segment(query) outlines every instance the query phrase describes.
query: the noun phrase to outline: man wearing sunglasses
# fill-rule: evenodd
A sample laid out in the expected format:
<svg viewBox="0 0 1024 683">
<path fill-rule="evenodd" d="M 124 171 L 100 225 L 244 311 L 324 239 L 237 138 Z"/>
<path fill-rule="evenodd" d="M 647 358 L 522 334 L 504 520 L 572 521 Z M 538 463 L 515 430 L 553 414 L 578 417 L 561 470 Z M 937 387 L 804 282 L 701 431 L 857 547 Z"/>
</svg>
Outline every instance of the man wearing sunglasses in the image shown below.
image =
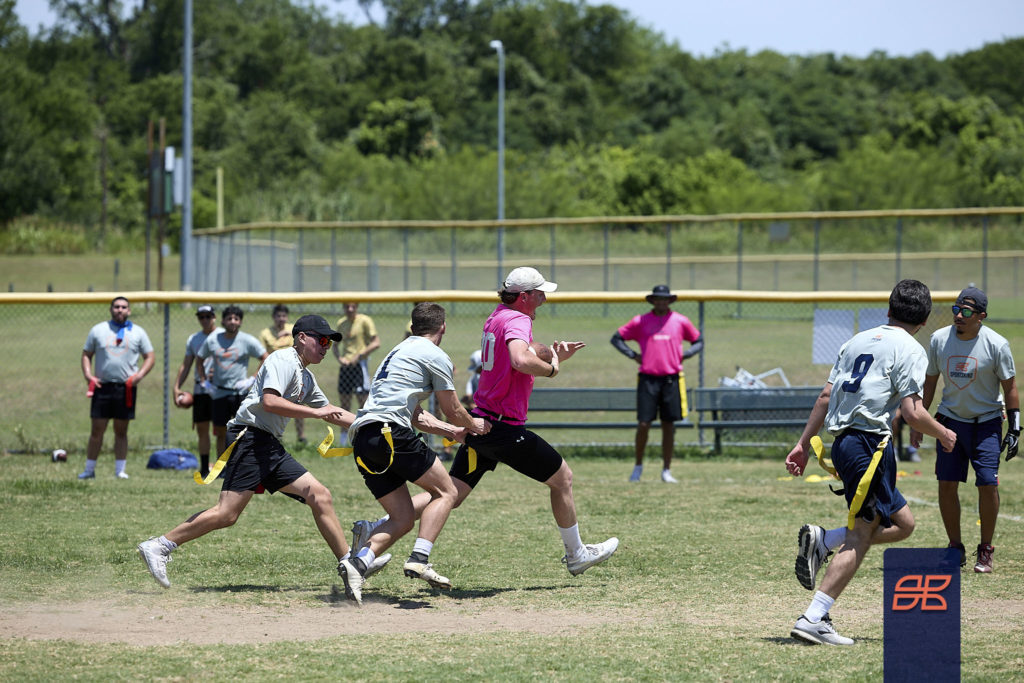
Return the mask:
<svg viewBox="0 0 1024 683">
<path fill-rule="evenodd" d="M 961 510 L 958 492 L 959 482 L 967 482 L 968 464 L 973 467 L 979 499 L 980 541 L 977 547 L 974 572 L 992 573 L 993 539 L 999 506 L 998 473 L 1000 452 L 1006 450 L 1006 461 L 1017 455 L 1020 429 L 1019 399 L 1015 381 L 1015 366 L 1008 340 L 982 324 L 987 315 L 987 295 L 979 288 L 969 287 L 961 292 L 952 308 L 953 324 L 932 333 L 928 353 L 928 366 L 922 399 L 926 409 L 931 405 L 939 376 L 943 377 L 943 389 L 935 417 L 958 436 L 952 451 L 937 445 L 936 471 L 940 511 L 950 546 L 960 550 L 962 567 L 966 564 L 966 553 L 961 534 Z M 922 434 L 911 431 L 912 445 L 919 446 Z M 1008 424 L 1006 436 L 1001 435 L 1004 410 Z"/>
<path fill-rule="evenodd" d="M 292 348 L 278 350 L 269 356 L 257 372 L 254 383 L 227 428 L 233 449 L 224 467 L 222 489 L 216 505 L 190 517 L 163 536 L 138 544 L 138 550 L 153 577 L 165 588 L 171 586 L 166 571 L 171 552 L 180 545 L 215 530 L 233 525 L 255 492 L 280 492 L 310 506 L 317 527 L 339 563 L 350 555 L 350 549 L 334 509 L 330 491 L 286 451 L 281 440 L 290 419 L 299 417 L 322 420 L 346 429 L 356 416 L 330 403 L 307 366 L 322 362 L 333 341 L 340 341 L 342 334 L 331 329 L 325 319 L 317 315 L 306 315 L 297 320 L 292 330 L 294 341 Z M 389 554 L 376 559 L 366 574 L 377 571 L 391 559 Z"/>
<path fill-rule="evenodd" d="M 209 470 L 209 457 L 211 445 L 210 434 L 210 425 L 212 414 L 212 397 L 203 384 L 203 377 L 198 364 L 204 362 L 206 376 L 212 374 L 213 359 L 208 357 L 205 361 L 197 361 L 199 350 L 210 335 L 221 330 L 216 323 L 216 315 L 212 305 L 204 304 L 198 307 L 196 313 L 201 329 L 187 338 L 185 355 L 176 375 L 173 395 L 175 405 L 179 407 L 187 407 L 187 396 L 182 387 L 194 362 L 196 363 L 192 396 L 192 421 L 198 437 L 198 447 L 200 459 L 200 474 L 205 478 Z"/>
</svg>

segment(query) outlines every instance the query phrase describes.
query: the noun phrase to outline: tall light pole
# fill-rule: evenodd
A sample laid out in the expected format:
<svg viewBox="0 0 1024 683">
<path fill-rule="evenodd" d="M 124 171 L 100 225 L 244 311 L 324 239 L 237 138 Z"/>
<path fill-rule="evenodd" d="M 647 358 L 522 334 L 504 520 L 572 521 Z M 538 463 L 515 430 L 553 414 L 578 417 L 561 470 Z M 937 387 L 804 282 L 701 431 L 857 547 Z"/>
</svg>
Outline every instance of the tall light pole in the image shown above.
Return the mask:
<svg viewBox="0 0 1024 683">
<path fill-rule="evenodd" d="M 497 51 L 499 64 L 498 83 L 498 129 L 497 136 L 498 166 L 497 187 L 498 195 L 497 218 L 500 223 L 505 218 L 504 211 L 504 147 L 505 75 L 505 58 L 502 40 L 492 40 L 489 45 Z M 498 252 L 497 256 L 498 282 L 502 282 L 504 271 L 503 267 L 504 245 L 504 226 L 499 224 L 498 233 Z"/>
<path fill-rule="evenodd" d="M 192 122 L 192 38 L 193 9 L 192 0 L 185 0 L 183 60 L 184 81 L 183 100 L 183 186 L 184 190 L 183 199 L 180 247 L 180 289 L 185 290 L 193 290 L 195 271 L 195 265 L 193 257 L 192 226 L 192 175 L 193 171 Z"/>
</svg>

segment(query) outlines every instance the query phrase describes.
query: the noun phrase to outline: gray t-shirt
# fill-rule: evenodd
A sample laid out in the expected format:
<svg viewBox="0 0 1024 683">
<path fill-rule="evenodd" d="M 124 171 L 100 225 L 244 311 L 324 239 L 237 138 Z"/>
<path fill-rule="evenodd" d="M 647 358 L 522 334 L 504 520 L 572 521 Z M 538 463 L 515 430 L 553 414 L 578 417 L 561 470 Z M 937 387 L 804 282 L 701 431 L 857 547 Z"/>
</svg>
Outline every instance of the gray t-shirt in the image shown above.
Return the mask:
<svg viewBox="0 0 1024 683">
<path fill-rule="evenodd" d="M 239 330 L 234 339 L 229 338 L 225 331 L 211 333 L 200 347 L 196 356 L 205 360 L 209 359 L 213 360 L 211 383 L 215 386 L 212 396 L 215 400 L 240 393 L 235 388 L 236 383 L 247 378 L 249 357 L 258 359 L 266 352 L 261 343 L 253 336 Z"/>
<path fill-rule="evenodd" d="M 283 437 L 286 428 L 291 418 L 266 411 L 262 405 L 263 392 L 267 389 L 272 389 L 290 402 L 317 408 L 327 405 L 329 401 L 317 384 L 311 372 L 303 366 L 294 348 L 276 350 L 268 356 L 256 374 L 254 382 L 242 402 L 234 418 L 229 422 L 229 426 L 235 425 L 252 426 L 270 433 L 279 439 Z"/>
<path fill-rule="evenodd" d="M 880 434 L 890 434 L 892 417 L 900 402 L 905 396 L 922 395 L 927 359 L 924 349 L 906 330 L 895 326 L 884 325 L 858 333 L 842 346 L 829 378 L 832 387 L 825 427 L 830 434 L 836 435 L 849 428 Z"/>
<path fill-rule="evenodd" d="M 118 327 L 109 320 L 97 324 L 90 329 L 82 351 L 92 352 L 95 365 L 94 374 L 101 382 L 122 383 L 138 371 L 138 360 L 140 355 L 148 354 L 154 350 L 149 338 L 142 327 L 133 323 L 130 329 L 125 328 L 122 340 L 118 340 Z"/>
<path fill-rule="evenodd" d="M 977 418 L 981 420 L 994 419 L 1001 416 L 1003 406 L 1000 400 L 1000 381 L 1015 377 L 1015 366 L 1008 340 L 983 324 L 974 340 L 961 340 L 956 337 L 954 325 L 933 332 L 929 343 L 927 375 L 932 376 L 943 375 L 943 390 L 938 412 L 951 418 L 969 421 Z"/>
<path fill-rule="evenodd" d="M 411 336 L 394 347 L 376 371 L 366 403 L 359 411 L 349 431 L 350 441 L 354 438 L 360 426 L 368 422 L 386 422 L 400 425 L 412 429 L 411 418 L 416 407 L 434 391 L 454 390 L 453 363 L 445 352 L 430 340 L 420 336 Z"/>
<path fill-rule="evenodd" d="M 208 376 L 211 375 L 214 362 L 212 357 L 204 359 L 199 358 L 199 350 L 209 335 L 201 330 L 189 336 L 186 343 L 186 354 L 194 357 L 194 379 L 195 383 L 194 387 L 193 394 L 203 394 L 207 393 L 200 384 L 201 378 L 199 371 L 200 363 L 202 363 Z M 224 330 L 218 326 L 209 334 L 215 334 Z"/>
</svg>

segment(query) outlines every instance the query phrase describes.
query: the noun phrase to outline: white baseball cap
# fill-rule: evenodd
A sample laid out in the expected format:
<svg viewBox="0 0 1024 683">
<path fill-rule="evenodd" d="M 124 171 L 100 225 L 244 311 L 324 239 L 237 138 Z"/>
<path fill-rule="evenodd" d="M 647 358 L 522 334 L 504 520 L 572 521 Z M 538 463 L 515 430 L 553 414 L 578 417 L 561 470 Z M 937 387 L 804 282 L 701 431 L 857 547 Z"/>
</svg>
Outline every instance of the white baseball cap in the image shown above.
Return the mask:
<svg viewBox="0 0 1024 683">
<path fill-rule="evenodd" d="M 511 271 L 504 282 L 504 290 L 508 292 L 515 293 L 525 292 L 533 290 L 539 290 L 545 292 L 553 292 L 558 288 L 556 283 L 546 281 L 539 271 L 531 267 L 518 267 Z"/>
</svg>

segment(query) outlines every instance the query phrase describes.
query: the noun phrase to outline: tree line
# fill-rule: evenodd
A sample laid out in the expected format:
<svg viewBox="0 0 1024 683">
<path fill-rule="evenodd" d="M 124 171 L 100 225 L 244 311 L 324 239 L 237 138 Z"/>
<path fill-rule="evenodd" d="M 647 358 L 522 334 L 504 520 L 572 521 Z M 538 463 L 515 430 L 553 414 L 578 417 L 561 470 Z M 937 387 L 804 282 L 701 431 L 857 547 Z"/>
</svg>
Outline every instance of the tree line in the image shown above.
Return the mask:
<svg viewBox="0 0 1024 683">
<path fill-rule="evenodd" d="M 506 217 L 523 217 L 1022 205 L 1024 196 L 1024 38 L 1010 38 L 961 55 L 893 57 L 879 51 L 864 59 L 832 54 L 793 55 L 728 49 L 697 58 L 616 7 L 558 0 L 359 0 L 368 15 L 383 18 L 355 26 L 308 3 L 285 0 L 204 0 L 193 3 L 194 226 L 213 225 L 216 167 L 225 169 L 228 220 L 480 219 L 496 217 L 498 58 L 489 41 L 502 40 L 506 55 Z M 0 0 L 0 231 L 24 218 L 82 225 L 100 240 L 109 232 L 139 234 L 145 222 L 147 121 L 166 118 L 169 144 L 181 147 L 183 14 L 182 0 L 49 0 L 59 22 L 42 31 L 18 23 L 14 0 Z"/>
</svg>

